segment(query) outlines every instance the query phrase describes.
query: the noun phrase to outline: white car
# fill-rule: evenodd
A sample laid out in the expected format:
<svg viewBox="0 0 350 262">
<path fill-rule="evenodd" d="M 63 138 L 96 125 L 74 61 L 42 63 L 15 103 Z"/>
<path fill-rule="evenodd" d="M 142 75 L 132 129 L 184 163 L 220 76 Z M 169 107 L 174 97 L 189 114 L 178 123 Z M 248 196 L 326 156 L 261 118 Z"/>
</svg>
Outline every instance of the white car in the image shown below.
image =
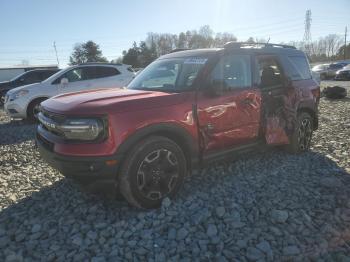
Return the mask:
<svg viewBox="0 0 350 262">
<path fill-rule="evenodd" d="M 97 63 L 87 63 L 67 68 L 60 71 L 47 79 L 39 83 L 22 86 L 8 91 L 5 97 L 4 109 L 11 118 L 15 118 L 26 119 L 24 118 L 34 119 L 39 109 L 39 106 L 41 102 L 55 95 L 86 90 L 106 88 L 120 88 L 125 86 L 136 76 L 133 70 L 129 65 L 119 64 Z"/>
</svg>

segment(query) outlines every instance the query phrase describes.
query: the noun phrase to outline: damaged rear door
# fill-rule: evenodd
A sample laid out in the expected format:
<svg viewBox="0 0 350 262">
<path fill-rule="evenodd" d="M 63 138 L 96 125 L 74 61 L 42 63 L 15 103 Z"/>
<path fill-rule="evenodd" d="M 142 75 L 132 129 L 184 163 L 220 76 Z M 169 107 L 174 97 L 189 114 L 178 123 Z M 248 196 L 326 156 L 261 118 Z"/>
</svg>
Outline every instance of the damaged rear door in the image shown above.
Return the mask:
<svg viewBox="0 0 350 262">
<path fill-rule="evenodd" d="M 279 145 L 288 144 L 290 140 L 289 139 L 293 132 L 296 119 L 296 113 L 293 107 L 293 90 L 286 80 L 283 69 L 277 55 L 256 55 L 257 78 L 258 84 L 261 90 L 262 98 L 262 128 L 265 138 L 267 144 L 274 145 Z"/>
</svg>

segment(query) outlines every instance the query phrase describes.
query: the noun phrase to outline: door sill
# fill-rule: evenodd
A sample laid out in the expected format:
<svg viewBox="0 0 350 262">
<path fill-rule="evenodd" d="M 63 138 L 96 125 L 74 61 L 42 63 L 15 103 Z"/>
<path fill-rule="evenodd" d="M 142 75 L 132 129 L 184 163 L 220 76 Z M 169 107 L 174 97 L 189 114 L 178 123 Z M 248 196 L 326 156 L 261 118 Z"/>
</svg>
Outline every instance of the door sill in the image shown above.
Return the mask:
<svg viewBox="0 0 350 262">
<path fill-rule="evenodd" d="M 263 139 L 259 139 L 259 140 L 246 144 L 238 146 L 228 149 L 215 152 L 204 155 L 202 159 L 202 165 L 206 165 L 209 163 L 215 162 L 216 161 L 234 157 L 243 153 L 247 153 L 257 149 L 260 150 L 266 148 L 266 143 Z"/>
</svg>

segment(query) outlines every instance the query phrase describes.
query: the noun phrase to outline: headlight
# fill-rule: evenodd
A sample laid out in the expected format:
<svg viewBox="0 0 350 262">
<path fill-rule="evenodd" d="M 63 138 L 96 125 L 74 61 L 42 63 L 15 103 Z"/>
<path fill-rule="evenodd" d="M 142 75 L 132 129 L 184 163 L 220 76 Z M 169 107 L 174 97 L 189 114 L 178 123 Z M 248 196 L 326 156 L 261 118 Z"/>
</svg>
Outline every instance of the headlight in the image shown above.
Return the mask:
<svg viewBox="0 0 350 262">
<path fill-rule="evenodd" d="M 98 138 L 102 134 L 104 130 L 104 126 L 102 121 L 98 119 L 88 119 L 82 118 L 84 119 L 69 119 L 65 120 L 62 124 L 58 126 L 59 130 L 64 133 L 65 138 L 73 140 L 94 140 Z"/>
<path fill-rule="evenodd" d="M 13 93 L 9 96 L 10 100 L 14 100 L 20 97 L 27 95 L 29 92 L 28 90 L 21 90 L 17 91 Z"/>
</svg>

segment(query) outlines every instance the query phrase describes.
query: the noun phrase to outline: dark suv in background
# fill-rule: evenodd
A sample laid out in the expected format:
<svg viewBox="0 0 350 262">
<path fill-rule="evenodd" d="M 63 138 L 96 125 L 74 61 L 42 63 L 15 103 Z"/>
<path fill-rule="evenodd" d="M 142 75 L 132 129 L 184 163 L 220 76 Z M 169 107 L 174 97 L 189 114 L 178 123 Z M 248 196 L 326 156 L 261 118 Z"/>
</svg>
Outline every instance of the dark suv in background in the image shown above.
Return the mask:
<svg viewBox="0 0 350 262">
<path fill-rule="evenodd" d="M 128 85 L 127 89 L 115 89 L 88 91 L 59 95 L 43 102 L 38 116 L 40 123 L 37 130 L 37 144 L 42 157 L 65 176 L 93 184 L 102 183 L 116 187 L 132 205 L 144 208 L 154 208 L 160 205 L 163 198 L 173 196 L 179 189 L 185 177 L 193 168 L 224 158 L 262 147 L 277 145 L 284 146 L 289 152 L 300 153 L 309 149 L 313 131 L 318 128 L 318 107 L 320 92 L 318 84 L 312 79 L 307 59 L 304 53 L 291 46 L 270 44 L 251 44 L 231 42 L 221 48 L 201 49 L 175 52 L 162 56 L 148 66 Z"/>
<path fill-rule="evenodd" d="M 14 88 L 21 86 L 35 83 L 40 82 L 46 79 L 52 75 L 59 71 L 59 69 L 38 69 L 34 70 L 31 70 L 17 76 L 9 81 L 0 82 L 0 103 L 3 103 L 4 97 L 7 92 L 8 91 Z"/>
</svg>

